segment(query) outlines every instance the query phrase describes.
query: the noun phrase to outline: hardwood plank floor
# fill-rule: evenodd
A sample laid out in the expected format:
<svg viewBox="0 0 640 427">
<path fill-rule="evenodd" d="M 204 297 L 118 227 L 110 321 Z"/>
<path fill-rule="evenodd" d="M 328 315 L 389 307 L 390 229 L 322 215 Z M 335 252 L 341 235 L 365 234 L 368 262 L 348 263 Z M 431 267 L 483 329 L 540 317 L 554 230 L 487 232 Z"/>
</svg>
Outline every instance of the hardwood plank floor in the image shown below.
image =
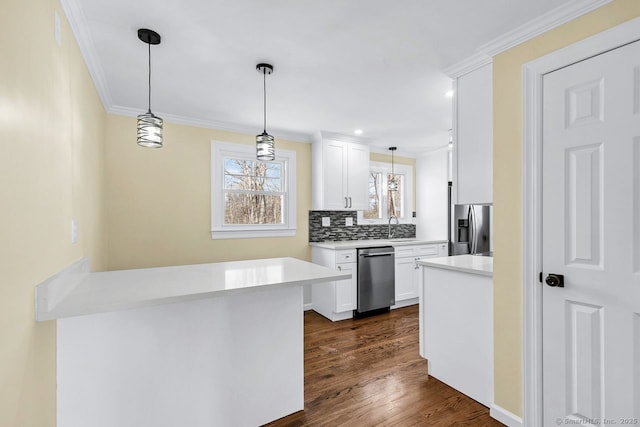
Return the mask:
<svg viewBox="0 0 640 427">
<path fill-rule="evenodd" d="M 304 360 L 305 378 L 305 410 L 268 424 L 272 427 L 289 426 L 503 426 L 491 417 L 487 408 L 436 379 L 426 375 L 427 362 L 419 356 L 418 319 L 418 306 L 414 305 L 387 313 L 362 319 L 331 322 L 313 311 L 306 312 L 304 316 L 304 330 L 305 352 Z"/>
</svg>

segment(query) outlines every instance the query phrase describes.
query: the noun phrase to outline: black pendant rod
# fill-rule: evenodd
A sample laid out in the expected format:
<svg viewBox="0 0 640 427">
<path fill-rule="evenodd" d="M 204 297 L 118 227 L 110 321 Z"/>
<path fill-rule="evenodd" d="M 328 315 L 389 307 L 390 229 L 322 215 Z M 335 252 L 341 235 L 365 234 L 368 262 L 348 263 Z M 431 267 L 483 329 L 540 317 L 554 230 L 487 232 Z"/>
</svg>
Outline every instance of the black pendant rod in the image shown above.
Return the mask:
<svg viewBox="0 0 640 427">
<path fill-rule="evenodd" d="M 267 109 L 266 100 L 266 68 L 267 67 L 263 68 L 263 109 L 264 115 L 263 124 L 264 124 L 263 128 L 263 132 L 266 133 L 266 113 Z"/>
</svg>

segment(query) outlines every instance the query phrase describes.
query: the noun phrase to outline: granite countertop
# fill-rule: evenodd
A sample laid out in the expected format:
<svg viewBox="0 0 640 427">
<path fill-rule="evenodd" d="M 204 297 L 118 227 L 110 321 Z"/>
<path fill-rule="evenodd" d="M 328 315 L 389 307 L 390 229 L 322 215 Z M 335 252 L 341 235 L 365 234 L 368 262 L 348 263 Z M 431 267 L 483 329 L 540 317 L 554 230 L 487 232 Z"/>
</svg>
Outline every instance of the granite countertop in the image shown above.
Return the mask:
<svg viewBox="0 0 640 427">
<path fill-rule="evenodd" d="M 263 291 L 273 288 L 296 286 L 351 278 L 351 274 L 293 258 L 280 258 L 136 269 L 88 273 L 88 259 L 84 258 L 36 287 L 36 320 L 40 321 L 171 303 L 211 297 L 220 297 L 245 292 Z"/>
<path fill-rule="evenodd" d="M 487 256 L 465 255 L 459 255 L 455 256 L 423 259 L 418 260 L 416 264 L 426 267 L 438 268 L 464 272 L 492 277 L 493 275 L 493 258 Z"/>
<path fill-rule="evenodd" d="M 447 240 L 432 241 L 412 238 L 399 238 L 397 239 L 386 239 L 364 240 L 335 241 L 315 242 L 309 242 L 310 246 L 336 250 L 341 249 L 354 249 L 370 247 L 387 246 L 398 246 L 417 245 L 434 244 L 447 243 Z"/>
</svg>

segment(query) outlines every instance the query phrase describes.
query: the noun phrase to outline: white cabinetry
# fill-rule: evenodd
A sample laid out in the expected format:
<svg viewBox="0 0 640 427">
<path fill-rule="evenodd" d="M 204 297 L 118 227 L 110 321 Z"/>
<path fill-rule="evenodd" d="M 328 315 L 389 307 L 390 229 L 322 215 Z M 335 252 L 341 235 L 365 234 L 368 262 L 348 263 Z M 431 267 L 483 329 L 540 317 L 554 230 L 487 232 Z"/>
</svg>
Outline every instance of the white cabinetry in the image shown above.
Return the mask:
<svg viewBox="0 0 640 427">
<path fill-rule="evenodd" d="M 405 245 L 395 247 L 395 299 L 396 303 L 393 308 L 397 308 L 418 303 L 418 299 L 420 287 L 420 271 L 416 261 L 421 258 L 430 258 L 439 256 L 440 246 L 445 244 L 429 244 L 427 245 Z"/>
<path fill-rule="evenodd" d="M 493 73 L 491 63 L 456 78 L 456 84 L 454 107 L 454 147 L 453 162 L 454 202 L 458 204 L 487 204 L 492 203 L 492 163 L 493 123 L 492 119 L 493 103 L 492 83 Z"/>
<path fill-rule="evenodd" d="M 331 268 L 339 269 L 343 272 L 352 274 L 352 278 L 333 282 L 313 285 L 312 292 L 313 310 L 333 321 L 342 320 L 351 318 L 357 303 L 357 256 L 356 249 L 336 250 L 312 247 L 312 262 Z"/>
<path fill-rule="evenodd" d="M 429 374 L 486 406 L 493 405 L 493 304 L 492 277 L 481 274 L 424 266 L 420 312 L 421 355 L 428 360 L 428 370 Z"/>
<path fill-rule="evenodd" d="M 345 141 L 346 137 L 321 133 L 317 133 L 312 144 L 312 210 L 367 210 L 368 199 L 369 147 L 361 144 Z"/>
</svg>

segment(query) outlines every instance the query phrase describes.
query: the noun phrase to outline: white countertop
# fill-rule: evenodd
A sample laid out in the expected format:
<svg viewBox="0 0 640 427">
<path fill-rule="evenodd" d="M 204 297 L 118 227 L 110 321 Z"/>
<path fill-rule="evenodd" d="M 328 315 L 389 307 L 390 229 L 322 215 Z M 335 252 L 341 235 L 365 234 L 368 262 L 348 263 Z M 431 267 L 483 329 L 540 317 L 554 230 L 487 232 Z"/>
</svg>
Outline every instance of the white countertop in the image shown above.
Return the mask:
<svg viewBox="0 0 640 427">
<path fill-rule="evenodd" d="M 469 255 L 458 255 L 456 256 L 422 259 L 418 260 L 417 264 L 422 266 L 439 268 L 476 274 L 493 277 L 493 257 Z"/>
<path fill-rule="evenodd" d="M 446 240 L 436 241 L 430 241 L 412 238 L 386 239 L 362 240 L 334 241 L 316 242 L 309 243 L 310 246 L 336 250 L 343 249 L 354 249 L 370 247 L 389 246 L 401 246 L 412 245 L 433 244 L 446 243 Z"/>
<path fill-rule="evenodd" d="M 88 273 L 88 260 L 84 259 L 36 287 L 36 319 L 40 321 L 90 314 L 212 297 L 219 297 L 237 293 L 265 290 L 272 288 L 304 285 L 351 278 L 351 274 L 292 258 L 274 258 L 253 260 L 125 270 Z"/>
</svg>

